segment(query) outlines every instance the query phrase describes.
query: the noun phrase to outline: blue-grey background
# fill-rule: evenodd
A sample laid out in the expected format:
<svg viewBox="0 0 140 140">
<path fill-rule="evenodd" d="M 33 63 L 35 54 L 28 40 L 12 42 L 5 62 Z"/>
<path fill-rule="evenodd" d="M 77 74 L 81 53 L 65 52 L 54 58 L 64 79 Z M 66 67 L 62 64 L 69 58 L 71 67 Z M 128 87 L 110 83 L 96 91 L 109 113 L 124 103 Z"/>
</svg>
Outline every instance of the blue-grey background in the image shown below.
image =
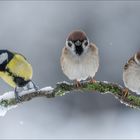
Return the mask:
<svg viewBox="0 0 140 140">
<path fill-rule="evenodd" d="M 132 56 L 140 47 L 140 2 L 123 2 L 119 1 L 114 2 L 104 1 L 96 2 L 98 1 L 79 2 L 73 1 L 69 2 L 59 1 L 41 1 L 43 2 L 35 1 L 26 2 L 28 1 L 0 1 L 0 49 L 8 49 L 19 52 L 26 56 L 27 58 L 33 66 L 34 72 L 33 80 L 39 87 L 54 86 L 56 82 L 65 80 L 69 81 L 66 76 L 63 75 L 59 62 L 61 51 L 65 43 L 65 39 L 70 31 L 76 29 L 81 29 L 86 32 L 90 40 L 98 46 L 100 54 L 100 67 L 96 77 L 97 80 L 106 80 L 112 82 L 116 82 L 123 85 L 122 76 L 122 69 L 128 58 Z M 58 97 L 54 99 L 38 98 L 20 105 L 19 107 L 8 112 L 5 117 L 0 117 L 0 138 L 140 138 L 140 111 L 129 108 L 121 104 L 112 95 L 90 94 L 74 94 L 74 93 L 62 97 Z M 0 80 L 0 95 L 12 89 L 7 84 Z"/>
</svg>

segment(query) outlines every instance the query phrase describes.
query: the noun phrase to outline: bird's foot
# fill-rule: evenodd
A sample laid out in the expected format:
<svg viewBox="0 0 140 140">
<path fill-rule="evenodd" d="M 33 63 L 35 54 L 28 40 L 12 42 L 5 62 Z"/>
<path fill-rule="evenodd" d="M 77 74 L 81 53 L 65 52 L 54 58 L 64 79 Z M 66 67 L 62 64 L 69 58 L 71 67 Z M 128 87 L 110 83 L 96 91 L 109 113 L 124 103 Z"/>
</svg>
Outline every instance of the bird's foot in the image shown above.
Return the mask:
<svg viewBox="0 0 140 140">
<path fill-rule="evenodd" d="M 21 102 L 22 100 L 22 98 L 17 94 L 19 93 L 17 89 L 17 86 L 15 89 L 15 99 L 17 103 Z"/>
<path fill-rule="evenodd" d="M 39 87 L 35 85 L 34 86 L 35 91 L 38 91 L 39 89 Z"/>
<path fill-rule="evenodd" d="M 35 90 L 38 91 L 39 89 L 37 85 L 36 87 L 36 84 L 32 81 L 31 81 Z"/>
<path fill-rule="evenodd" d="M 128 95 L 128 90 L 129 92 L 128 88 L 124 88 L 123 90 L 123 94 L 124 94 L 123 96 L 125 99 Z"/>
<path fill-rule="evenodd" d="M 17 98 L 16 96 L 16 102 L 19 103 L 23 100 L 22 99 L 19 95 Z"/>
<path fill-rule="evenodd" d="M 82 86 L 80 82 L 81 81 L 76 80 L 75 82 L 75 86 L 78 88 Z"/>
<path fill-rule="evenodd" d="M 15 92 L 15 99 L 17 103 L 21 102 L 22 100 L 22 98 L 18 95 L 19 94 Z"/>
<path fill-rule="evenodd" d="M 90 81 L 90 83 L 96 83 L 97 81 L 95 79 L 91 78 Z"/>
<path fill-rule="evenodd" d="M 27 85 L 27 89 L 30 90 L 31 89 L 35 89 L 35 91 L 38 91 L 39 89 L 37 85 L 36 87 L 36 84 L 31 80 L 29 84 Z M 30 84 L 31 82 L 32 86 Z"/>
</svg>

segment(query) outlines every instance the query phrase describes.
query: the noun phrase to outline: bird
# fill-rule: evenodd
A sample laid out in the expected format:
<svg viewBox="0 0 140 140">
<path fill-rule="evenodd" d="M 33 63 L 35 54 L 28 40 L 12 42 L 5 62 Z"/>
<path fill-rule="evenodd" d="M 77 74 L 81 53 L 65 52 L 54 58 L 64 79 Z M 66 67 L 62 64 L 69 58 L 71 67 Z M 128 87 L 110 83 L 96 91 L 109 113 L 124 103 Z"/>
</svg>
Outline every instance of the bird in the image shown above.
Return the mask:
<svg viewBox="0 0 140 140">
<path fill-rule="evenodd" d="M 96 82 L 94 79 L 94 77 L 99 67 L 99 58 L 98 49 L 95 44 L 89 42 L 89 40 L 85 32 L 81 30 L 75 30 L 71 32 L 70 32 L 67 38 L 66 39 L 65 45 L 62 50 L 60 61 L 61 65 L 61 68 L 64 74 L 71 80 L 75 81 L 77 87 L 79 87 L 81 85 L 80 81 L 85 80 L 89 77 L 91 82 Z"/>
<path fill-rule="evenodd" d="M 21 96 L 20 98 L 18 88 L 22 88 L 26 86 L 28 87 L 28 89 L 30 88 L 29 83 L 31 82 L 35 90 L 39 89 L 38 88 L 34 83 L 32 80 L 33 70 L 31 65 L 23 55 L 19 53 L 14 52 L 7 50 L 0 50 L 0 78 L 2 79 L 9 85 L 15 89 L 14 91 L 16 99 L 17 102 L 21 101 Z"/>
<path fill-rule="evenodd" d="M 139 51 L 133 55 L 124 66 L 123 71 L 123 80 L 125 87 L 124 92 L 126 97 L 128 94 L 128 90 L 132 90 L 131 91 L 136 93 L 136 94 L 140 95 L 140 51 Z"/>
</svg>

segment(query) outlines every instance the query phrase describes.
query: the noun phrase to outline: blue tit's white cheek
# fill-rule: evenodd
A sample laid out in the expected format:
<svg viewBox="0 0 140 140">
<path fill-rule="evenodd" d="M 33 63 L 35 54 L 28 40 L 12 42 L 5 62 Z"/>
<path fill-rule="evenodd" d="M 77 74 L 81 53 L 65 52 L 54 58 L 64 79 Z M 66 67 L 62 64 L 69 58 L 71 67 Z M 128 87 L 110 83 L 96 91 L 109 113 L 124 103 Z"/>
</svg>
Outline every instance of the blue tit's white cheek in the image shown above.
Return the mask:
<svg viewBox="0 0 140 140">
<path fill-rule="evenodd" d="M 1 64 L 6 61 L 8 61 L 8 54 L 7 53 L 4 53 L 0 54 L 0 64 Z"/>
</svg>

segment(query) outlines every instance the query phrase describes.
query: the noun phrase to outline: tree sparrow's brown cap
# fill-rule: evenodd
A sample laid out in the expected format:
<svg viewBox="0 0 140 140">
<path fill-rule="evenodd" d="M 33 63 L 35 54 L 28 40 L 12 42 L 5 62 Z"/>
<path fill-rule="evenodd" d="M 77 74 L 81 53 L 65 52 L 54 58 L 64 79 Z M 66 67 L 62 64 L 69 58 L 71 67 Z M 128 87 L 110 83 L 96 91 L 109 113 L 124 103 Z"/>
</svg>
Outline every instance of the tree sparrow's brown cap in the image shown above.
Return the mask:
<svg viewBox="0 0 140 140">
<path fill-rule="evenodd" d="M 140 64 L 140 51 L 138 52 L 134 55 L 134 59 L 136 62 L 136 63 Z"/>
<path fill-rule="evenodd" d="M 68 37 L 67 40 L 69 41 L 73 41 L 73 42 L 78 40 L 81 41 L 88 39 L 87 38 L 85 32 L 78 30 L 71 32 Z"/>
<path fill-rule="evenodd" d="M 72 51 L 76 53 L 76 54 L 80 56 L 80 55 L 84 53 L 87 48 L 88 45 L 89 47 L 89 41 L 85 33 L 86 32 L 84 32 L 80 30 L 76 30 L 72 32 L 68 35 L 68 37 L 66 41 L 66 46 L 70 47 L 71 49 L 72 47 Z"/>
</svg>

